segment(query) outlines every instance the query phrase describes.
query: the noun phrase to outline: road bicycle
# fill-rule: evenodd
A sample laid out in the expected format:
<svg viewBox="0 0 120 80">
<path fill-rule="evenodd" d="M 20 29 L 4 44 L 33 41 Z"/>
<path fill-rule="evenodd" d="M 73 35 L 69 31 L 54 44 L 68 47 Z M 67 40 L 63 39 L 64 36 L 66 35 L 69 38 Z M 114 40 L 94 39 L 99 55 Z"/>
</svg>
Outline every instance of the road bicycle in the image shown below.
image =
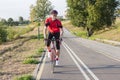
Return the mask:
<svg viewBox="0 0 120 80">
<path fill-rule="evenodd" d="M 56 40 L 54 36 L 51 40 L 51 46 L 50 44 L 51 50 L 51 61 L 50 62 L 51 66 L 51 70 L 53 74 L 56 66 L 55 63 L 56 65 L 56 49 L 55 45 L 56 43 L 54 42 L 59 41 L 60 45 L 59 43 L 60 46 L 62 39 L 58 39 Z"/>
</svg>

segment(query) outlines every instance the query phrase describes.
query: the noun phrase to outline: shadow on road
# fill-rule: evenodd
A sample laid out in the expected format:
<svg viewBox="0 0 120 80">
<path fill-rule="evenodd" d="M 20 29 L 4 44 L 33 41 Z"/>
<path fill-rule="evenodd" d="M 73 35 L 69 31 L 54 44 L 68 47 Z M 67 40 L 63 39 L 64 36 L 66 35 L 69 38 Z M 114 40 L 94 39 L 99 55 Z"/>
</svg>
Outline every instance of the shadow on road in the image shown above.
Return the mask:
<svg viewBox="0 0 120 80">
<path fill-rule="evenodd" d="M 63 39 L 74 38 L 81 38 L 79 37 L 63 37 Z"/>
<path fill-rule="evenodd" d="M 120 65 L 109 65 L 105 66 L 93 67 L 90 68 L 91 70 L 96 69 L 109 69 L 116 68 L 120 68 Z"/>
<path fill-rule="evenodd" d="M 62 80 L 60 79 L 39 79 L 42 80 Z"/>
</svg>

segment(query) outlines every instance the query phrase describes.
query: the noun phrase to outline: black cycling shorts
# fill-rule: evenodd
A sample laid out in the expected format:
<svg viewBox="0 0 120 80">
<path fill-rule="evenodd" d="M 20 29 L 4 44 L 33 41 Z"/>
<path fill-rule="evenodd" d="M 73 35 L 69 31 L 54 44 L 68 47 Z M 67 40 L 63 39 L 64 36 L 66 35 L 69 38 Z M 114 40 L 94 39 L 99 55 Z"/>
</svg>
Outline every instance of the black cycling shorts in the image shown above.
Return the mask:
<svg viewBox="0 0 120 80">
<path fill-rule="evenodd" d="M 54 33 L 50 33 L 49 31 L 47 43 L 47 47 L 49 47 L 51 43 L 51 40 L 54 36 L 56 41 L 56 46 L 57 50 L 60 50 L 60 41 L 59 40 L 60 36 L 60 32 Z"/>
</svg>

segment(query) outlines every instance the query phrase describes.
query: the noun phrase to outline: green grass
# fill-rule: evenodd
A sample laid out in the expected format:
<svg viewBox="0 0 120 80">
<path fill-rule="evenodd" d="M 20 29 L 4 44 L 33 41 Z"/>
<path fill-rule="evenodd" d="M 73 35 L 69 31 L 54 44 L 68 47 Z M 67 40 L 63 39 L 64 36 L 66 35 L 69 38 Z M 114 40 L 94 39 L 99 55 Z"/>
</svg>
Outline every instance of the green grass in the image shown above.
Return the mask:
<svg viewBox="0 0 120 80">
<path fill-rule="evenodd" d="M 28 58 L 36 58 L 41 57 L 41 56 L 44 51 L 44 49 L 42 48 L 38 48 L 40 49 L 36 50 L 35 54 L 33 54 L 27 57 Z"/>
<path fill-rule="evenodd" d="M 77 36 L 84 38 L 87 38 L 87 32 L 83 31 L 77 31 L 75 32 L 71 32 Z"/>
<path fill-rule="evenodd" d="M 44 38 L 43 34 L 41 34 L 37 37 L 41 37 L 39 38 L 42 39 Z"/>
<path fill-rule="evenodd" d="M 34 78 L 30 75 L 25 75 L 17 77 L 16 77 L 12 80 L 34 80 L 36 79 L 32 79 Z"/>
<path fill-rule="evenodd" d="M 40 62 L 34 58 L 36 58 L 40 57 L 42 54 L 43 51 L 44 53 L 44 49 L 42 48 L 38 48 L 40 49 L 36 50 L 36 53 L 27 57 L 23 62 L 25 64 L 38 64 Z"/>
<path fill-rule="evenodd" d="M 41 55 L 42 52 L 44 52 L 44 48 L 39 48 L 36 52 L 37 55 Z"/>
<path fill-rule="evenodd" d="M 76 27 L 72 25 L 70 21 L 64 21 L 63 24 L 65 27 L 66 28 L 73 34 L 79 37 L 86 38 L 87 38 L 87 31 L 81 27 Z"/>
<path fill-rule="evenodd" d="M 35 54 L 34 54 L 27 57 L 28 58 L 36 58 L 41 57 Z"/>
<path fill-rule="evenodd" d="M 120 41 L 120 19 L 117 19 L 114 25 L 110 28 L 109 28 L 102 30 L 96 31 L 92 37 L 93 38 L 107 39 L 108 40 Z"/>
<path fill-rule="evenodd" d="M 27 58 L 22 62 L 25 64 L 38 64 L 39 62 L 39 61 L 33 58 Z"/>
</svg>

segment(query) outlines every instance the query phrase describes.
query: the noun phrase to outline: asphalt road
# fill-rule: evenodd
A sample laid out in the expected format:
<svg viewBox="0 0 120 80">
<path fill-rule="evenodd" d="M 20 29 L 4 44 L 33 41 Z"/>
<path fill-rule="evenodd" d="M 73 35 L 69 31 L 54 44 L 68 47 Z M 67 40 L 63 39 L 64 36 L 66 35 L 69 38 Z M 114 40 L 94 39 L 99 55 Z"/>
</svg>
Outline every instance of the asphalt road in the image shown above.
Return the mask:
<svg viewBox="0 0 120 80">
<path fill-rule="evenodd" d="M 64 40 L 61 47 L 60 64 L 58 67 L 55 67 L 55 73 L 52 73 L 51 70 L 49 58 L 47 58 L 47 54 L 45 57 L 42 64 L 41 65 L 37 76 L 37 80 L 120 80 L 120 47 L 117 47 L 106 44 L 100 43 L 98 42 L 85 39 L 79 38 L 73 35 L 68 31 L 65 29 L 64 37 L 63 40 Z"/>
</svg>

